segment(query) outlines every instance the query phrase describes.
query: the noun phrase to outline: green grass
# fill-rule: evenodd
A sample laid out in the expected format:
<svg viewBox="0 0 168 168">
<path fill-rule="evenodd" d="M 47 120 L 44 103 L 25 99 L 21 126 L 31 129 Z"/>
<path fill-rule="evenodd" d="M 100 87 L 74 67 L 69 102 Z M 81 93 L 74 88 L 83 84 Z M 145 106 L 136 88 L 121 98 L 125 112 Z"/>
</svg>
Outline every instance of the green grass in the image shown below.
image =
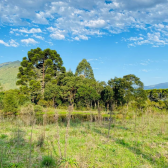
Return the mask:
<svg viewBox="0 0 168 168">
<path fill-rule="evenodd" d="M 117 120 L 111 125 L 110 138 L 107 138 L 108 130 L 108 122 L 102 121 L 102 123 L 79 122 L 75 123 L 71 123 L 69 130 L 67 153 L 67 158 L 64 158 L 65 136 L 67 129 L 64 123 L 59 123 L 59 131 L 62 160 L 60 157 L 56 124 L 47 125 L 45 126 L 37 125 L 25 127 L 21 120 L 14 120 L 10 119 L 1 120 L 0 125 L 0 147 L 2 162 L 2 167 L 9 167 L 15 165 L 22 167 L 27 167 L 29 163 L 30 148 L 31 150 L 31 167 L 40 167 L 44 157 L 49 156 L 53 158 L 56 162 L 59 161 L 59 167 L 64 167 L 67 165 L 73 167 L 79 167 L 83 168 L 87 167 L 106 168 L 137 168 L 141 167 L 148 168 L 164 168 L 168 167 L 168 115 L 157 114 L 153 115 L 145 115 L 136 119 L 122 120 Z M 39 137 L 43 134 L 45 129 L 45 139 L 42 147 L 37 146 Z M 31 135 L 32 130 L 32 142 L 30 145 Z"/>
<path fill-rule="evenodd" d="M 16 62 L 11 62 L 0 64 L 0 82 L 2 85 L 4 90 L 15 89 L 17 88 L 16 84 L 17 78 L 18 69 L 20 66 L 20 62 L 18 61 L 14 61 Z"/>
</svg>

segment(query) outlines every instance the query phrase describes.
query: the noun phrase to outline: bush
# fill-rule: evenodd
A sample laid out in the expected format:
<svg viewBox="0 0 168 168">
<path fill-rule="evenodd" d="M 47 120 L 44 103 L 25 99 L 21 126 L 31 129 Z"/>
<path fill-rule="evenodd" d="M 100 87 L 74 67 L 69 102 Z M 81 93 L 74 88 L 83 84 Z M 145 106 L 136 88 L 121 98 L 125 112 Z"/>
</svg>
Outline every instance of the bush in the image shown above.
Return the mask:
<svg viewBox="0 0 168 168">
<path fill-rule="evenodd" d="M 43 107 L 48 107 L 48 102 L 46 100 L 42 99 L 40 99 L 38 103 L 38 105 L 39 105 Z"/>
<path fill-rule="evenodd" d="M 3 109 L 3 104 L 4 92 L 0 92 L 0 110 Z"/>
<path fill-rule="evenodd" d="M 56 164 L 55 159 L 50 156 L 45 156 L 42 158 L 41 165 L 43 167 L 54 167 Z"/>
<path fill-rule="evenodd" d="M 34 108 L 34 112 L 37 113 L 42 113 L 43 111 L 43 107 L 39 105 L 35 105 Z"/>
<path fill-rule="evenodd" d="M 11 90 L 7 92 L 6 91 L 3 101 L 4 112 L 9 112 L 16 113 L 17 111 L 18 105 L 16 93 L 12 90 Z"/>
</svg>

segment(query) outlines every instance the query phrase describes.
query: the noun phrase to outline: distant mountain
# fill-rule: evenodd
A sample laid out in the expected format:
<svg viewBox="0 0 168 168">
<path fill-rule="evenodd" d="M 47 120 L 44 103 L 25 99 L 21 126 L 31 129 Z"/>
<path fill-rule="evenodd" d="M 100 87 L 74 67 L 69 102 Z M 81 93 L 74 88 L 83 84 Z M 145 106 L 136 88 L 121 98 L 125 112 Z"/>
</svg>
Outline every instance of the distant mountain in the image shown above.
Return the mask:
<svg viewBox="0 0 168 168">
<path fill-rule="evenodd" d="M 168 82 L 164 83 L 162 83 L 154 85 L 146 86 L 144 86 L 145 91 L 146 90 L 155 89 L 168 89 Z"/>
<path fill-rule="evenodd" d="M 0 64 L 0 82 L 2 85 L 4 90 L 13 89 L 17 88 L 16 84 L 17 78 L 18 69 L 20 66 L 20 61 L 15 61 L 13 62 L 8 62 Z"/>
</svg>

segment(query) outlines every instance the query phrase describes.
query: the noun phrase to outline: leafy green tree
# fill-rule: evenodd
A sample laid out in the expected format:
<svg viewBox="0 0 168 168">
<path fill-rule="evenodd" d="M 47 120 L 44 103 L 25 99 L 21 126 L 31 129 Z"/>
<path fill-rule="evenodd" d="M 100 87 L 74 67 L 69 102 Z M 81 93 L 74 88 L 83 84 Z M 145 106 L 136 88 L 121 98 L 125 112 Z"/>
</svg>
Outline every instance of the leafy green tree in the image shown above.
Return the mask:
<svg viewBox="0 0 168 168">
<path fill-rule="evenodd" d="M 102 82 L 97 81 L 96 80 L 95 85 L 96 83 L 95 88 L 97 95 L 96 95 L 98 107 L 99 109 L 99 104 L 101 97 L 101 92 L 103 91 L 104 87 L 106 84 L 103 80 Z"/>
<path fill-rule="evenodd" d="M 55 107 L 55 101 L 57 97 L 57 100 L 60 96 L 60 86 L 59 86 L 56 84 L 48 83 L 46 86 L 44 94 L 45 99 L 52 99 L 53 101 L 53 107 Z"/>
<path fill-rule="evenodd" d="M 76 69 L 75 75 L 77 76 L 82 75 L 86 78 L 90 79 L 94 79 L 94 76 L 92 68 L 89 62 L 88 63 L 86 59 L 83 59 L 78 65 Z"/>
<path fill-rule="evenodd" d="M 89 108 L 89 106 L 92 100 L 97 100 L 99 95 L 97 94 L 96 90 L 92 87 L 91 87 L 88 85 L 82 84 L 77 91 L 76 97 L 78 100 L 78 101 L 82 100 L 84 101 L 87 108 L 88 110 Z"/>
<path fill-rule="evenodd" d="M 127 104 L 127 110 L 128 108 L 128 103 L 133 100 L 134 100 L 134 90 L 137 88 L 141 88 L 142 90 L 144 86 L 143 84 L 140 80 L 139 78 L 132 74 L 130 74 L 123 77 L 124 80 L 125 78 L 125 91 L 124 98 Z"/>
<path fill-rule="evenodd" d="M 168 97 L 168 89 L 163 89 L 162 92 L 162 98 L 167 99 Z"/>
<path fill-rule="evenodd" d="M 126 80 L 122 78 L 119 78 L 115 77 L 114 79 L 110 79 L 108 82 L 108 84 L 113 90 L 113 97 L 116 105 L 119 105 L 124 103 L 125 86 L 125 84 Z"/>
<path fill-rule="evenodd" d="M 143 106 L 144 106 L 147 99 L 147 96 L 145 90 L 142 89 L 142 88 L 138 88 L 134 90 L 134 94 L 135 100 L 137 107 L 141 109 L 142 107 Z"/>
<path fill-rule="evenodd" d="M 8 90 L 10 91 L 6 91 L 4 97 L 3 102 L 3 106 L 4 108 L 3 107 L 4 112 L 9 112 L 16 113 L 17 112 L 18 104 L 17 93 L 13 90 Z"/>
<path fill-rule="evenodd" d="M 3 101 L 4 93 L 2 91 L 3 89 L 0 82 L 0 109 L 4 108 L 3 107 Z"/>
<path fill-rule="evenodd" d="M 127 106 L 130 101 L 134 100 L 135 96 L 135 92 L 134 91 L 138 88 L 140 88 L 140 90 L 143 90 L 143 84 L 140 80 L 139 78 L 132 74 L 128 75 L 127 75 L 122 78 L 119 78 L 115 77 L 115 78 L 108 81 L 109 86 L 112 88 L 113 88 L 114 95 L 114 99 L 116 103 L 116 104 L 120 105 L 121 104 L 127 103 Z"/>
<path fill-rule="evenodd" d="M 69 104 L 72 105 L 74 104 L 74 100 L 78 89 L 81 85 L 82 81 L 82 78 L 77 76 L 66 76 L 66 77 L 62 79 L 61 84 L 62 84 L 61 87 L 61 96 L 64 100 L 68 100 Z"/>
<path fill-rule="evenodd" d="M 22 62 L 21 63 L 21 67 L 19 68 L 19 72 L 17 77 L 20 79 L 17 81 L 17 85 L 27 85 L 25 86 L 29 87 L 29 82 L 33 80 L 39 81 L 41 83 L 42 93 L 43 94 L 44 93 L 45 85 L 48 82 L 54 80 L 56 80 L 60 73 L 64 73 L 65 71 L 65 67 L 61 66 L 63 65 L 63 62 L 60 56 L 55 50 L 47 49 L 46 49 L 42 51 L 41 48 L 35 48 L 37 49 L 32 49 L 29 51 L 28 52 L 28 58 L 26 57 L 24 57 Z"/>
<path fill-rule="evenodd" d="M 101 96 L 103 100 L 106 104 L 107 110 L 108 110 L 110 105 L 112 105 L 113 97 L 113 93 L 114 95 L 113 90 L 108 84 L 107 86 L 105 86 L 101 94 Z"/>
<path fill-rule="evenodd" d="M 39 98 L 40 100 L 41 90 L 41 86 L 39 81 L 31 80 L 29 84 L 29 92 L 31 96 L 33 104 L 34 102 L 35 104 L 38 100 Z"/>
</svg>

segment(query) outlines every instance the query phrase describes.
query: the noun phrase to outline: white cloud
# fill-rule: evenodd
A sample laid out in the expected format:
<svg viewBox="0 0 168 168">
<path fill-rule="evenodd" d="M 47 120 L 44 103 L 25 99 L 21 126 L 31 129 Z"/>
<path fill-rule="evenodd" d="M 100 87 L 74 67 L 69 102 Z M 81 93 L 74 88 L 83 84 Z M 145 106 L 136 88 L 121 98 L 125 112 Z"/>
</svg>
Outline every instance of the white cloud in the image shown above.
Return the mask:
<svg viewBox="0 0 168 168">
<path fill-rule="evenodd" d="M 1 24 L 18 25 L 23 27 L 32 26 L 39 26 L 42 24 L 48 25 L 52 25 L 54 30 L 51 30 L 51 26 L 46 30 L 50 32 L 50 37 L 56 39 L 63 40 L 67 38 L 71 40 L 87 40 L 93 36 L 100 36 L 105 35 L 115 34 L 123 32 L 129 32 L 130 29 L 135 29 L 138 31 L 142 30 L 147 32 L 145 37 L 130 38 L 129 43 L 132 42 L 129 46 L 134 46 L 138 45 L 149 44 L 155 46 L 167 45 L 166 39 L 168 36 L 168 9 L 167 11 L 168 1 L 166 0 L 114 0 L 108 3 L 102 0 L 94 0 L 90 1 L 82 0 L 61 0 L 57 1 L 51 0 L 40 0 L 36 1 L 28 0 L 24 1 L 16 0 L 8 0 L 6 1 L 0 1 L 0 12 Z M 24 33 L 29 34 L 42 33 L 42 30 L 39 28 L 26 29 L 25 27 L 20 29 L 11 29 L 10 34 L 16 32 L 21 34 Z M 158 31 L 161 34 L 158 37 Z M 150 37 L 150 34 L 154 36 L 156 37 Z"/>
<path fill-rule="evenodd" d="M 19 45 L 15 40 L 11 39 L 9 42 L 9 46 L 16 47 L 20 46 Z"/>
<path fill-rule="evenodd" d="M 127 40 L 132 41 L 135 43 L 130 43 L 129 46 L 133 46 L 140 45 L 149 44 L 153 46 L 153 47 L 157 47 L 167 45 L 168 43 L 167 37 L 166 39 L 164 36 L 162 36 L 160 32 L 155 32 L 151 33 L 147 33 L 146 37 L 132 37 Z"/>
<path fill-rule="evenodd" d="M 23 29 L 11 29 L 10 33 L 13 34 L 15 32 L 25 33 L 29 34 L 34 33 L 40 33 L 43 31 L 39 28 L 33 28 L 29 30 L 25 28 L 21 28 Z"/>
<path fill-rule="evenodd" d="M 44 40 L 44 37 L 40 36 L 34 34 L 33 36 L 36 38 L 43 40 Z"/>
<path fill-rule="evenodd" d="M 88 40 L 89 38 L 87 36 L 83 35 L 80 35 L 76 37 L 73 39 L 79 41 L 80 39 L 84 40 Z"/>
<path fill-rule="evenodd" d="M 64 30 L 60 30 L 57 28 L 50 27 L 46 29 L 51 32 L 50 37 L 57 40 L 61 40 L 65 39 L 65 37 L 66 31 Z"/>
<path fill-rule="evenodd" d="M 87 59 L 88 63 L 90 61 L 97 61 L 99 59 Z"/>
<path fill-rule="evenodd" d="M 0 44 L 2 44 L 6 46 L 8 46 L 10 45 L 2 40 L 0 40 Z"/>
<path fill-rule="evenodd" d="M 65 36 L 63 34 L 57 33 L 53 33 L 55 34 L 50 34 L 50 37 L 57 40 L 61 40 L 65 39 Z"/>
<path fill-rule="evenodd" d="M 2 44 L 8 47 L 18 47 L 19 45 L 15 40 L 11 39 L 11 41 L 10 39 L 8 43 L 7 43 L 2 40 L 0 40 L 0 44 Z"/>
<path fill-rule="evenodd" d="M 29 39 L 22 39 L 21 42 L 27 44 L 25 45 L 31 44 L 35 45 L 35 44 L 39 43 L 38 42 L 31 38 L 27 38 Z"/>
<path fill-rule="evenodd" d="M 83 24 L 87 27 L 96 28 L 100 28 L 105 26 L 106 22 L 103 20 L 100 19 L 96 20 L 92 20 L 88 22 L 84 23 L 86 22 L 82 23 Z"/>
<path fill-rule="evenodd" d="M 149 72 L 149 70 L 145 69 L 140 70 L 144 72 Z"/>
<path fill-rule="evenodd" d="M 143 40 L 143 37 L 130 37 L 129 40 L 132 41 L 136 41 Z"/>
</svg>

